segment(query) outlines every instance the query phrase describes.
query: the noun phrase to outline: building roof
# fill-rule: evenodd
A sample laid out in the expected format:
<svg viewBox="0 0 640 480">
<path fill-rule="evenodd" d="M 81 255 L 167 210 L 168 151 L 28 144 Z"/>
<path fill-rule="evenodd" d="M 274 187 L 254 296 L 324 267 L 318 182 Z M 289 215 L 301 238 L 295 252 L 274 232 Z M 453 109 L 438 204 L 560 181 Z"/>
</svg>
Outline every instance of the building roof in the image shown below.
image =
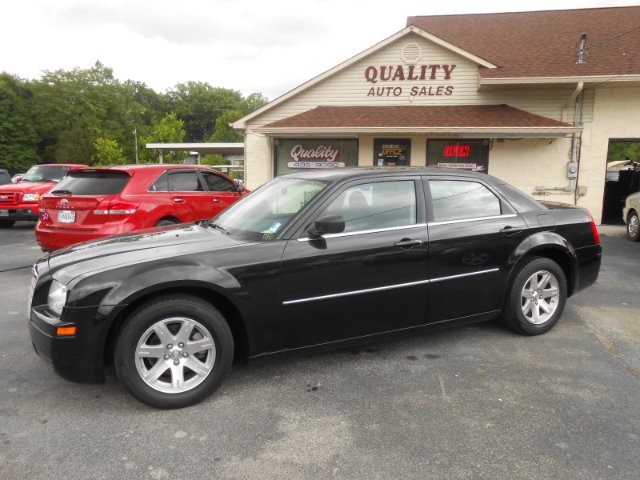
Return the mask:
<svg viewBox="0 0 640 480">
<path fill-rule="evenodd" d="M 577 130 L 573 125 L 526 112 L 507 105 L 463 105 L 461 106 L 320 106 L 302 113 L 265 125 L 257 130 L 264 133 L 296 132 L 303 133 L 330 133 L 334 130 L 360 132 L 381 129 L 388 131 L 438 132 L 444 130 L 451 132 L 468 129 L 506 133 L 512 131 L 536 133 L 567 134 Z"/>
<path fill-rule="evenodd" d="M 640 75 L 640 6 L 606 8 L 484 14 L 426 16 L 412 16 L 407 19 L 407 26 L 415 26 L 491 63 L 499 66 L 495 69 L 479 68 L 482 78 L 553 77 L 576 77 L 612 75 Z M 586 32 L 584 63 L 578 63 L 580 36 Z"/>
</svg>

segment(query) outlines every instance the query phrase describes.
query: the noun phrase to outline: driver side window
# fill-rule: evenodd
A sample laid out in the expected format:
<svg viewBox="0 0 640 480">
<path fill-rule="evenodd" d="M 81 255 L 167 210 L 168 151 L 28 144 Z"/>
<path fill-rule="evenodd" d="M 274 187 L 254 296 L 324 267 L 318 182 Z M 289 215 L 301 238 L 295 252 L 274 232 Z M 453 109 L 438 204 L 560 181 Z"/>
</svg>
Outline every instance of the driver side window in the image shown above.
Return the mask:
<svg viewBox="0 0 640 480">
<path fill-rule="evenodd" d="M 375 182 L 352 186 L 340 194 L 324 211 L 320 216 L 331 215 L 339 215 L 345 219 L 345 233 L 403 226 L 416 224 L 416 198 L 415 183 L 410 180 L 397 181 Z"/>
</svg>

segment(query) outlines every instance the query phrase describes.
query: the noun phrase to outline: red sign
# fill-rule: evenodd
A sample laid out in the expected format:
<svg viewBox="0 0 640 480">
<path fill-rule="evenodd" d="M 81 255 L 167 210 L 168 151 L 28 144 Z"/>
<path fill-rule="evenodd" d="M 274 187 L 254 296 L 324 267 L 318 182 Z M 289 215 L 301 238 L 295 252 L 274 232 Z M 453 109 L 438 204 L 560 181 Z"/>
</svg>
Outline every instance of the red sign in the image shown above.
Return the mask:
<svg viewBox="0 0 640 480">
<path fill-rule="evenodd" d="M 443 157 L 468 157 L 470 153 L 470 145 L 446 145 L 443 150 Z"/>
</svg>

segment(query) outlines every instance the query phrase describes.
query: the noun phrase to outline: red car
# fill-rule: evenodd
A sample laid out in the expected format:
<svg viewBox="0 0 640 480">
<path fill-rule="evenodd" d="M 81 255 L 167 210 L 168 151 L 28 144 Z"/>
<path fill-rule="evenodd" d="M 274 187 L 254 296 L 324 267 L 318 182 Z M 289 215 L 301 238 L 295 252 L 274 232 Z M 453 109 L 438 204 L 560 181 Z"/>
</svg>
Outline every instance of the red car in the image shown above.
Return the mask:
<svg viewBox="0 0 640 480">
<path fill-rule="evenodd" d="M 55 250 L 81 242 L 107 236 L 126 233 L 159 226 L 190 222 L 211 218 L 249 192 L 229 177 L 211 168 L 203 166 L 161 164 L 163 165 L 132 165 L 96 168 L 91 168 L 73 172 L 53 190 L 42 197 L 40 205 L 40 218 L 36 226 L 36 238 L 43 250 Z"/>
<path fill-rule="evenodd" d="M 0 185 L 0 228 L 11 228 L 16 221 L 25 220 L 37 221 L 39 217 L 39 210 L 38 203 L 42 195 L 51 189 L 54 185 L 62 180 L 69 171 L 81 168 L 86 168 L 86 165 L 74 164 L 44 164 L 31 166 L 19 183 Z"/>
</svg>

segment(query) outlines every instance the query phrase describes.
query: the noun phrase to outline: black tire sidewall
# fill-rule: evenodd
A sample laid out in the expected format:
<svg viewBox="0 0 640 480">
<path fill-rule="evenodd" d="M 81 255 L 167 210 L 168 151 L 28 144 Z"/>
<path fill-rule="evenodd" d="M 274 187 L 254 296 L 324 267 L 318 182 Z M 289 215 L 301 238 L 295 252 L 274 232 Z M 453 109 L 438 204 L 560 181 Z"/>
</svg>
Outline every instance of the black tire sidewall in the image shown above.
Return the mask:
<svg viewBox="0 0 640 480">
<path fill-rule="evenodd" d="M 176 225 L 179 223 L 178 222 L 166 219 L 161 219 L 153 226 L 158 227 L 162 227 L 167 226 Z"/>
<path fill-rule="evenodd" d="M 566 303 L 567 293 L 567 283 L 565 274 L 559 265 L 550 259 L 537 257 L 530 260 L 524 265 L 520 269 L 516 275 L 509 294 L 509 300 L 506 305 L 506 318 L 507 325 L 519 333 L 527 335 L 537 335 L 545 333 L 555 326 L 563 312 Z M 559 303 L 552 317 L 547 321 L 541 324 L 533 324 L 528 321 L 522 312 L 521 303 L 521 293 L 527 280 L 536 272 L 543 270 L 548 271 L 556 277 L 559 287 Z"/>
<path fill-rule="evenodd" d="M 146 303 L 132 313 L 123 327 L 118 338 L 114 354 L 114 363 L 117 376 L 131 394 L 139 400 L 154 407 L 164 409 L 182 408 L 198 403 L 213 393 L 221 384 L 231 367 L 233 359 L 234 346 L 232 334 L 226 320 L 216 308 L 199 298 L 187 296 L 170 296 Z M 135 363 L 135 349 L 140 338 L 147 329 L 157 322 L 173 316 L 183 316 L 196 320 L 206 327 L 214 340 L 216 351 L 216 358 L 211 372 L 201 384 L 186 392 L 175 394 L 164 393 L 153 389 L 140 378 Z"/>
</svg>

